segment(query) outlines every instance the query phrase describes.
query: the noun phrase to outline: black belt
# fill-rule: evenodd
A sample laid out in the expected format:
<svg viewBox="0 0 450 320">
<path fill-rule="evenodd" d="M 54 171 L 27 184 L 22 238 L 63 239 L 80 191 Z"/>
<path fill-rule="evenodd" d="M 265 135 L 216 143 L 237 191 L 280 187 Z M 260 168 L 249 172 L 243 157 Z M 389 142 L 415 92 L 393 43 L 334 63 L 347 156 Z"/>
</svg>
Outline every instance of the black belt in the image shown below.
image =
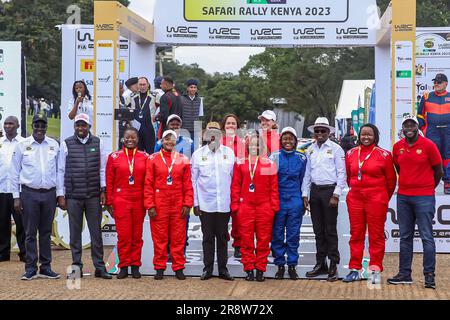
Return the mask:
<svg viewBox="0 0 450 320">
<path fill-rule="evenodd" d="M 317 189 L 320 190 L 325 190 L 333 188 L 333 189 L 335 188 L 337 184 L 321 185 L 317 185 L 313 183 L 312 184 L 311 188 Z"/>
<path fill-rule="evenodd" d="M 31 188 L 25 185 L 22 185 L 22 189 L 24 189 L 30 191 L 41 193 L 45 193 L 49 192 L 56 191 L 56 187 L 55 187 L 48 189 L 37 189 Z"/>
</svg>

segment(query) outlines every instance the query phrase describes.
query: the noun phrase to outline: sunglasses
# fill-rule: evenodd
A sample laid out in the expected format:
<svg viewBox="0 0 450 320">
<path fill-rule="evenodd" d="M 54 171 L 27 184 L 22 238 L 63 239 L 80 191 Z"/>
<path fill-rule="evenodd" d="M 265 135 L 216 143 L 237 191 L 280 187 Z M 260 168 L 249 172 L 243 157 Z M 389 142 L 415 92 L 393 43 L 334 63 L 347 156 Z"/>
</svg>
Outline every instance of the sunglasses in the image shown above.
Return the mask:
<svg viewBox="0 0 450 320">
<path fill-rule="evenodd" d="M 443 81 L 434 81 L 434 84 L 438 84 L 439 85 L 443 83 Z"/>
<path fill-rule="evenodd" d="M 34 123 L 33 126 L 34 129 L 43 129 L 47 128 L 47 124 L 43 123 Z"/>
<path fill-rule="evenodd" d="M 324 134 L 328 132 L 326 129 L 318 129 L 313 131 L 315 132 L 313 133 L 318 134 Z"/>
</svg>

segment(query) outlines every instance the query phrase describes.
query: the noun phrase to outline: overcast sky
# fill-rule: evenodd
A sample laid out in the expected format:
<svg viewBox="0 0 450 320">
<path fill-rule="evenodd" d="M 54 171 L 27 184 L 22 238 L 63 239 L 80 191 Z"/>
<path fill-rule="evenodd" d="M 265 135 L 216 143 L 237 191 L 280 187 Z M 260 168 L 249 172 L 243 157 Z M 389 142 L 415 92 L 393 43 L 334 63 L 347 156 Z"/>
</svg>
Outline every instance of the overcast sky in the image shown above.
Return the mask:
<svg viewBox="0 0 450 320">
<path fill-rule="evenodd" d="M 240 69 L 247 63 L 249 56 L 263 51 L 263 48 L 237 47 L 178 47 L 175 52 L 176 59 L 183 64 L 189 64 L 196 63 L 208 73 L 221 72 L 221 73 L 230 72 L 237 74 Z M 155 3 L 156 0 L 130 0 L 131 2 L 129 8 L 150 21 L 152 22 Z"/>
</svg>

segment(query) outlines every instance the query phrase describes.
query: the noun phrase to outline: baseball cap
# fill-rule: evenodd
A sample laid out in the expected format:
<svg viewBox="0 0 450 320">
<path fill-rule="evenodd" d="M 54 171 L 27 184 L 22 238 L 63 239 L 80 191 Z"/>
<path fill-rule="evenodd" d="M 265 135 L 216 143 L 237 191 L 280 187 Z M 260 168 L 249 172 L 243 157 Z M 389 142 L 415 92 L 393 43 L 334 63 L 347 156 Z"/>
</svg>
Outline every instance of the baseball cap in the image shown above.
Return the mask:
<svg viewBox="0 0 450 320">
<path fill-rule="evenodd" d="M 281 136 L 286 133 L 292 133 L 290 134 L 294 135 L 295 138 L 297 138 L 297 133 L 295 129 L 291 127 L 285 127 L 282 131 L 280 136 Z"/>
<path fill-rule="evenodd" d="M 402 126 L 406 121 L 410 120 L 413 121 L 417 124 L 419 125 L 419 123 L 416 117 L 409 114 L 405 114 L 407 115 L 404 115 L 402 122 Z"/>
<path fill-rule="evenodd" d="M 276 116 L 275 112 L 274 112 L 270 110 L 267 110 L 263 112 L 262 115 L 259 116 L 258 119 L 261 120 L 261 118 L 266 118 L 264 119 L 276 121 Z"/>
<path fill-rule="evenodd" d="M 432 79 L 433 83 L 435 81 L 439 81 L 448 82 L 448 79 L 446 75 L 441 73 L 440 73 L 436 74 L 436 75 L 434 79 Z"/>
<path fill-rule="evenodd" d="M 139 78 L 137 77 L 133 77 L 129 79 L 125 82 L 126 87 L 128 88 L 133 85 L 138 83 L 139 82 Z"/>
<path fill-rule="evenodd" d="M 182 122 L 182 121 L 181 117 L 176 114 L 173 114 L 169 116 L 166 123 L 167 125 L 174 119 L 176 119 L 180 121 L 181 124 Z"/>
<path fill-rule="evenodd" d="M 40 121 L 41 121 L 47 124 L 48 123 L 47 118 L 45 115 L 41 114 L 35 114 L 33 118 L 32 123 L 34 123 Z"/>
<path fill-rule="evenodd" d="M 172 134 L 175 138 L 176 140 L 178 137 L 175 131 L 171 130 L 168 130 L 164 131 L 164 132 L 162 136 L 162 139 L 164 139 L 167 135 Z"/>
<path fill-rule="evenodd" d="M 79 121 L 82 121 L 89 125 L 91 125 L 89 117 L 87 114 L 81 113 L 82 114 L 78 114 L 75 118 L 74 121 L 75 123 Z"/>
</svg>

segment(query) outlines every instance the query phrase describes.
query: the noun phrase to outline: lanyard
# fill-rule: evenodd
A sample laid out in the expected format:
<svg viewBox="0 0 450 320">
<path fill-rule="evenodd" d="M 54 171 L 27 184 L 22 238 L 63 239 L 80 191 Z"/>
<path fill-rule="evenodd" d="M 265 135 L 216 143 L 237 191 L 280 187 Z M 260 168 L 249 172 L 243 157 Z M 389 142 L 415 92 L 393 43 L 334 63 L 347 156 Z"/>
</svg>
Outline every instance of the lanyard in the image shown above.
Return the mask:
<svg viewBox="0 0 450 320">
<path fill-rule="evenodd" d="M 249 169 L 251 182 L 253 183 L 253 181 L 256 171 L 258 163 L 259 157 L 258 155 L 256 158 L 256 160 L 255 165 L 252 171 L 251 164 L 251 160 L 250 155 L 248 159 L 249 163 Z"/>
<path fill-rule="evenodd" d="M 175 154 L 170 167 L 168 166 L 163 154 L 162 150 L 160 150 L 160 154 L 163 161 L 166 166 L 167 166 L 168 170 L 168 175 L 171 176 L 171 173 L 177 157 L 177 156 L 176 152 Z"/>
<path fill-rule="evenodd" d="M 132 177 L 133 175 L 134 169 L 135 155 L 137 151 L 136 147 L 133 151 L 133 157 L 131 163 L 130 161 L 128 153 L 128 149 L 126 148 L 125 147 L 125 151 L 127 158 L 130 174 Z"/>
<path fill-rule="evenodd" d="M 361 163 L 361 160 L 360 162 L 361 147 L 358 148 L 358 162 L 359 170 L 361 170 L 364 163 L 370 158 L 376 147 L 375 145 L 372 150 Z"/>
<path fill-rule="evenodd" d="M 139 97 L 139 101 L 140 105 L 139 106 L 141 110 L 144 108 L 146 103 L 147 103 L 149 97 L 148 93 L 145 99 L 143 104 L 142 105 L 142 100 L 140 94 Z"/>
</svg>

